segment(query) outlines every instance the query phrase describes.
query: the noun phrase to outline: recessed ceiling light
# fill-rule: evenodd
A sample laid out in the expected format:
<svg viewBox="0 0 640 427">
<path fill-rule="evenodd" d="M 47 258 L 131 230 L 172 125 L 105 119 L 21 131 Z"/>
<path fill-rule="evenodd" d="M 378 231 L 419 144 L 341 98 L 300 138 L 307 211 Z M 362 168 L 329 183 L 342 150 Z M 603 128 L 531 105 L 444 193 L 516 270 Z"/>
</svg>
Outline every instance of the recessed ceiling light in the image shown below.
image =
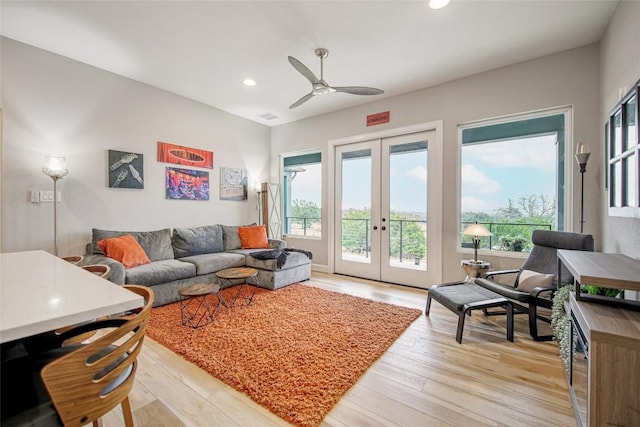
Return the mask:
<svg viewBox="0 0 640 427">
<path fill-rule="evenodd" d="M 279 117 L 269 112 L 265 112 L 267 113 L 264 113 L 257 116 L 259 117 L 266 120 L 271 120 L 276 119 Z"/>
<path fill-rule="evenodd" d="M 253 79 L 249 78 L 246 78 L 243 82 L 244 85 L 251 87 L 256 85 L 256 83 Z"/>
<path fill-rule="evenodd" d="M 430 8 L 435 9 L 440 9 L 446 6 L 450 1 L 451 0 L 430 0 L 429 3 Z"/>
</svg>

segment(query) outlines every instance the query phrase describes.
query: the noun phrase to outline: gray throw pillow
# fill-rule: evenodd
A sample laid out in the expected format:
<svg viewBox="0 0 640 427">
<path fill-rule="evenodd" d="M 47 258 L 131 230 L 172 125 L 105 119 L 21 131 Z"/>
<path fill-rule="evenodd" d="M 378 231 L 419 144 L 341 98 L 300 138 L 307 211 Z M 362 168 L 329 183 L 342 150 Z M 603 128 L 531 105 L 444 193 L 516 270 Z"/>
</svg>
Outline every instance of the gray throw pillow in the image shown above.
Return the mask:
<svg viewBox="0 0 640 427">
<path fill-rule="evenodd" d="M 104 239 L 122 236 L 126 234 L 131 234 L 142 247 L 151 261 L 159 261 L 174 258 L 174 254 L 171 239 L 171 230 L 167 228 L 162 230 L 140 232 L 118 231 L 95 229 L 92 230 L 92 254 L 105 254 L 97 245 L 97 242 Z"/>
<path fill-rule="evenodd" d="M 213 225 L 190 228 L 176 228 L 173 232 L 173 249 L 176 258 L 179 258 L 196 255 L 210 253 L 222 252 L 224 248 L 223 245 L 223 234 L 221 225 Z"/>
<path fill-rule="evenodd" d="M 242 248 L 241 241 L 239 236 L 238 227 L 240 226 L 231 226 L 221 225 L 223 232 L 223 237 L 224 251 L 234 250 Z M 252 226 L 256 226 L 256 222 L 249 225 Z"/>
</svg>

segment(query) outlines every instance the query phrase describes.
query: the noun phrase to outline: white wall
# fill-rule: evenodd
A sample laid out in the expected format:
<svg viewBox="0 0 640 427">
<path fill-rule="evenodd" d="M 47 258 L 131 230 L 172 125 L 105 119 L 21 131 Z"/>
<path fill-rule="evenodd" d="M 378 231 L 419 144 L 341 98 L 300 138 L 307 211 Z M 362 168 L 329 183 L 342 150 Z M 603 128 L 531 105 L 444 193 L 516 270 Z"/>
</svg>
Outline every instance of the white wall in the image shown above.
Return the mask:
<svg viewBox="0 0 640 427">
<path fill-rule="evenodd" d="M 630 1 L 621 1 L 601 43 L 601 83 L 600 87 L 602 98 L 598 123 L 600 135 L 604 135 L 604 125 L 607 121 L 611 111 L 620 100 L 619 96 L 624 94 L 633 87 L 640 77 L 640 2 Z M 640 218 L 608 217 L 607 200 L 608 194 L 603 194 L 600 205 L 603 211 L 603 229 L 604 239 L 603 250 L 607 252 L 622 253 L 640 260 Z M 601 136 L 600 152 L 604 157 L 604 141 Z M 604 187 L 604 182 L 600 181 L 600 186 Z"/>
<path fill-rule="evenodd" d="M 324 159 L 328 158 L 327 148 L 329 140 L 430 121 L 444 120 L 444 193 L 442 204 L 444 214 L 443 227 L 443 281 L 460 279 L 463 274 L 459 260 L 469 258 L 469 254 L 460 254 L 457 245 L 456 185 L 457 179 L 457 125 L 470 121 L 559 106 L 573 105 L 573 141 L 567 141 L 573 146 L 573 142 L 584 141 L 591 148 L 599 144 L 601 132 L 597 119 L 599 114 L 599 89 L 598 45 L 590 45 L 583 47 L 494 70 L 400 96 L 388 98 L 329 114 L 272 128 L 271 151 L 271 168 L 272 180 L 277 179 L 278 154 L 286 152 L 315 148 L 322 149 Z M 589 170 L 585 178 L 585 187 L 594 189 L 585 199 L 585 231 L 594 234 L 596 245 L 600 245 L 600 183 L 602 179 L 602 153 L 593 149 Z M 327 169 L 325 164 L 323 180 L 323 238 L 318 241 L 288 238 L 289 245 L 314 251 L 314 264 L 328 264 L 327 233 Z M 570 187 L 573 179 L 573 228 L 579 231 L 579 171 L 573 159 L 568 159 L 574 171 L 568 182 Z M 523 259 L 503 258 L 482 255 L 495 269 L 519 267 Z M 390 110 L 391 123 L 368 128 L 365 124 L 366 115 Z"/>
<path fill-rule="evenodd" d="M 91 228 L 147 230 L 169 227 L 214 224 L 242 224 L 257 221 L 256 194 L 250 189 L 248 202 L 219 201 L 219 166 L 248 169 L 251 183 L 269 177 L 270 131 L 268 127 L 108 72 L 7 39 L 1 38 L 3 127 L 4 131 L 2 166 L 2 240 L 4 252 L 41 249 L 53 251 L 53 203 L 31 204 L 28 198 L 30 190 L 52 190 L 52 180 L 41 172 L 45 154 L 66 154 L 69 174 L 58 184 L 63 196 L 58 211 L 58 243 L 60 256 L 84 253 L 84 244 L 90 240 Z M 157 140 L 214 151 L 214 169 L 210 171 L 210 201 L 165 200 L 164 174 L 167 164 L 157 162 Z M 108 188 L 107 153 L 111 149 L 144 154 L 144 190 Z"/>
</svg>

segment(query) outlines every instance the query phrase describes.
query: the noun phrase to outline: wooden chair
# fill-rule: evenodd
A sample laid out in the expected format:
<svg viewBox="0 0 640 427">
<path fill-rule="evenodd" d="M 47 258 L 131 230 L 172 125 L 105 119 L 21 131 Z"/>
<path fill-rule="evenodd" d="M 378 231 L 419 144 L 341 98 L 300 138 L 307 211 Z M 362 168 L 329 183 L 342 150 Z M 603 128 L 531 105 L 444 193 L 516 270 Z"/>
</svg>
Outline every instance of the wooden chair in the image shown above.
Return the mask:
<svg viewBox="0 0 640 427">
<path fill-rule="evenodd" d="M 128 396 L 133 385 L 137 368 L 137 357 L 141 350 L 154 298 L 154 292 L 148 287 L 133 285 L 123 286 L 145 298 L 145 306 L 120 318 L 111 318 L 81 325 L 61 335 L 60 342 L 66 341 L 70 335 L 96 330 L 112 329 L 88 344 L 59 347 L 51 351 L 58 354 L 40 370 L 40 378 L 34 378 L 34 384 L 12 384 L 21 390 L 26 388 L 45 389 L 44 393 L 40 390 L 31 394 L 40 398 L 30 401 L 25 409 L 24 396 L 15 396 L 13 400 L 19 400 L 24 410 L 10 418 L 2 420 L 2 426 L 35 425 L 62 425 L 66 427 L 81 426 L 91 423 L 95 426 L 101 425 L 100 418 L 121 404 L 125 426 L 133 426 L 133 418 Z M 42 359 L 52 358 L 47 353 L 43 353 Z M 38 364 L 30 361 L 28 365 L 37 368 Z M 65 349 L 69 349 L 66 354 L 59 356 Z M 3 411 L 6 403 L 3 395 Z"/>
<path fill-rule="evenodd" d="M 100 264 L 94 264 L 92 265 L 86 265 L 79 267 L 85 270 L 95 274 L 101 277 L 106 279 L 110 271 L 110 267 L 106 265 Z M 96 331 L 90 331 L 86 333 L 74 336 L 68 340 L 64 344 L 66 345 L 76 343 L 81 343 L 87 340 L 96 334 Z M 74 326 L 70 326 L 58 329 L 53 333 L 60 335 L 65 332 L 74 328 L 77 325 L 72 325 Z"/>
</svg>

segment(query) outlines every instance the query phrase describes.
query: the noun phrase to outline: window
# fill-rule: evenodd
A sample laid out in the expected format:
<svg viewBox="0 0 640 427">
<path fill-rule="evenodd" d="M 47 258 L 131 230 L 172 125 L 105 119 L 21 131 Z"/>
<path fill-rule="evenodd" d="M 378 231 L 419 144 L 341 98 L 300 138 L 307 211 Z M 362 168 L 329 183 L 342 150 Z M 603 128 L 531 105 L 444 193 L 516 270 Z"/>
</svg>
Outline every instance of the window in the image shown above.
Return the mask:
<svg viewBox="0 0 640 427">
<path fill-rule="evenodd" d="M 638 100 L 640 96 L 640 81 L 622 100 L 613 110 L 610 116 L 609 121 L 605 126 L 605 139 L 608 165 L 609 201 L 609 214 L 615 216 L 640 216 L 640 177 L 638 172 L 640 163 L 640 150 L 637 121 L 640 115 L 638 108 Z"/>
<path fill-rule="evenodd" d="M 560 230 L 565 229 L 565 142 L 567 138 L 565 127 L 569 110 L 562 109 L 475 123 L 459 126 L 460 144 L 460 233 L 469 224 L 477 222 L 486 226 L 493 235 L 480 238 L 480 250 L 521 252 L 532 249 L 531 234 L 535 229 Z M 473 247 L 472 236 L 461 235 L 461 247 Z"/>
<path fill-rule="evenodd" d="M 284 234 L 291 236 L 321 237 L 321 185 L 322 175 L 321 152 L 283 156 L 283 176 Z"/>
</svg>

